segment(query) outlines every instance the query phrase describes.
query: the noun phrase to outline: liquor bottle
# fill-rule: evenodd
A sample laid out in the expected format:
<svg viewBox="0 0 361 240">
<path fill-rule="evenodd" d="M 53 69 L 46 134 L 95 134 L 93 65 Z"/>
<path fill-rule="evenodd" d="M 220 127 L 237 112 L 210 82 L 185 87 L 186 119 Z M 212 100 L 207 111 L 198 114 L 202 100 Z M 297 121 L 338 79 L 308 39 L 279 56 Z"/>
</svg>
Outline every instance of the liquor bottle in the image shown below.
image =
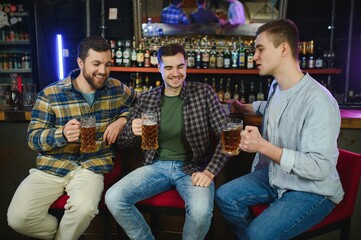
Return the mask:
<svg viewBox="0 0 361 240">
<path fill-rule="evenodd" d="M 253 69 L 254 67 L 254 62 L 253 55 L 254 57 L 253 50 L 254 49 L 249 49 L 247 53 L 247 69 Z"/>
<path fill-rule="evenodd" d="M 233 42 L 233 48 L 231 52 L 231 67 L 233 68 L 237 68 L 238 66 L 238 58 L 239 60 L 238 51 L 236 46 L 236 42 Z"/>
<path fill-rule="evenodd" d="M 224 97 L 223 82 L 223 78 L 221 78 L 219 83 L 219 87 L 217 93 L 219 100 L 221 103 L 224 101 Z"/>
<path fill-rule="evenodd" d="M 143 87 L 143 92 L 149 91 L 151 88 L 149 82 L 149 77 L 147 74 L 145 78 L 145 83 Z"/>
<path fill-rule="evenodd" d="M 242 104 L 246 103 L 245 88 L 243 81 L 244 80 L 241 80 L 240 93 L 239 100 Z"/>
<path fill-rule="evenodd" d="M 307 67 L 307 47 L 306 42 L 301 42 L 300 49 L 300 57 L 299 55 L 300 61 L 300 68 L 304 68 L 303 69 Z"/>
<path fill-rule="evenodd" d="M 315 67 L 321 69 L 319 68 L 323 68 L 324 65 L 323 60 L 322 54 L 322 50 L 321 46 L 318 46 L 315 52 Z"/>
<path fill-rule="evenodd" d="M 131 55 L 131 66 L 134 67 L 137 65 L 137 59 L 136 44 L 135 37 L 133 36 L 132 46 Z"/>
<path fill-rule="evenodd" d="M 263 91 L 262 85 L 262 81 L 260 79 L 260 84 L 258 93 L 257 94 L 257 101 L 263 101 L 265 98 Z"/>
<path fill-rule="evenodd" d="M 202 68 L 206 68 L 205 69 L 209 67 L 210 55 L 210 53 L 208 49 L 208 41 L 206 38 L 205 43 L 205 47 L 202 51 L 201 59 L 202 63 Z"/>
<path fill-rule="evenodd" d="M 152 48 L 150 59 L 151 68 L 152 67 L 157 67 L 158 63 L 157 52 L 157 46 L 155 43 Z"/>
<path fill-rule="evenodd" d="M 200 42 L 198 42 L 198 44 L 197 48 L 195 52 L 195 67 L 197 68 L 201 68 L 202 64 L 202 56 L 200 46 Z"/>
<path fill-rule="evenodd" d="M 227 101 L 231 99 L 230 84 L 230 78 L 227 79 L 226 87 L 226 91 L 224 93 L 224 102 L 229 102 Z"/>
<path fill-rule="evenodd" d="M 120 40 L 119 39 L 117 43 L 118 47 L 115 53 L 115 66 L 120 66 L 122 65 L 123 57 L 123 48 L 122 50 L 123 42 Z"/>
<path fill-rule="evenodd" d="M 239 57 L 238 62 L 239 68 L 243 69 L 246 68 L 245 57 L 245 50 L 243 45 L 241 41 L 240 44 L 238 56 L 238 59 Z"/>
<path fill-rule="evenodd" d="M 194 45 L 190 44 L 189 49 L 187 52 L 187 67 L 190 68 L 194 68 L 195 66 L 195 54 L 193 50 L 193 46 Z"/>
<path fill-rule="evenodd" d="M 234 88 L 234 92 L 233 99 L 240 101 L 239 100 L 240 94 L 239 93 L 238 84 L 235 84 Z"/>
<path fill-rule="evenodd" d="M 224 60 L 222 51 L 220 50 L 219 52 L 218 50 L 216 62 L 216 67 L 219 68 L 223 68 L 224 64 Z"/>
<path fill-rule="evenodd" d="M 111 65 L 114 66 L 115 66 L 115 58 L 116 58 L 115 54 L 117 49 L 116 48 L 116 44 L 115 40 L 111 40 L 109 41 L 111 48 Z M 24 59 L 24 55 L 22 55 L 21 60 L 23 62 L 25 58 Z M 21 39 L 22 41 L 22 36 Z"/>
<path fill-rule="evenodd" d="M 314 43 L 312 39 L 308 44 L 309 44 L 308 52 L 307 63 L 307 67 L 311 69 L 315 68 L 315 64 L 314 47 Z"/>
<path fill-rule="evenodd" d="M 137 74 L 135 85 L 134 89 L 136 92 L 141 94 L 143 92 L 143 88 L 141 82 L 141 76 Z"/>
<path fill-rule="evenodd" d="M 208 84 L 208 78 L 206 76 L 204 79 L 204 83 L 207 84 Z"/>
<path fill-rule="evenodd" d="M 123 61 L 122 65 L 125 67 L 130 67 L 131 65 L 131 61 L 130 57 L 131 53 L 130 40 L 126 40 L 125 42 L 125 46 L 123 52 Z"/>
<path fill-rule="evenodd" d="M 231 54 L 228 49 L 228 47 L 226 47 L 223 53 L 223 67 L 226 68 L 230 68 L 231 64 Z"/>
<path fill-rule="evenodd" d="M 137 66 L 139 67 L 143 67 L 144 65 L 144 54 L 145 52 L 143 48 L 143 42 L 142 40 L 139 44 L 139 48 L 137 49 L 136 56 Z"/>
<path fill-rule="evenodd" d="M 248 103 L 253 103 L 256 99 L 254 91 L 254 82 L 251 82 L 250 86 L 250 90 L 248 98 Z"/>
<path fill-rule="evenodd" d="M 209 64 L 209 68 L 216 68 L 217 54 L 216 47 L 216 43 L 214 40 L 212 48 L 210 55 Z"/>
<path fill-rule="evenodd" d="M 150 60 L 151 52 L 149 48 L 149 45 L 147 44 L 145 45 L 144 54 L 144 67 L 150 67 L 151 63 L 150 65 Z"/>
</svg>

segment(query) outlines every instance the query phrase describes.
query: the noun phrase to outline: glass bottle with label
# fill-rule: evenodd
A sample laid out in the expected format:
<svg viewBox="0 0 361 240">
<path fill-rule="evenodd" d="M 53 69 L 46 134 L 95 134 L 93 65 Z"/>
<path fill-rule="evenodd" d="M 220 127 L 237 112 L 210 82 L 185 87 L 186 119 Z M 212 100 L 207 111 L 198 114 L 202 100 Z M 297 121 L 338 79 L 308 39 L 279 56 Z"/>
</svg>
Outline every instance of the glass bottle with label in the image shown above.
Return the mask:
<svg viewBox="0 0 361 240">
<path fill-rule="evenodd" d="M 223 68 L 224 64 L 223 54 L 221 50 L 219 52 L 218 50 L 216 62 L 216 67 L 219 68 Z"/>
<path fill-rule="evenodd" d="M 245 57 L 245 50 L 243 45 L 241 41 L 240 43 L 238 57 L 238 64 L 239 68 L 243 69 L 246 68 Z"/>
<path fill-rule="evenodd" d="M 254 62 L 253 55 L 254 57 L 253 50 L 254 49 L 249 49 L 247 52 L 247 69 L 253 69 L 254 67 Z"/>
<path fill-rule="evenodd" d="M 311 41 L 309 41 L 308 45 L 309 45 L 308 49 L 307 66 L 307 67 L 311 69 L 315 68 L 315 64 L 314 47 L 314 43 L 312 39 Z"/>
<path fill-rule="evenodd" d="M 251 82 L 250 85 L 250 90 L 248 98 L 248 103 L 253 103 L 256 99 L 256 97 L 254 91 L 254 82 Z"/>
<path fill-rule="evenodd" d="M 143 87 L 141 81 L 141 76 L 137 74 L 135 85 L 135 86 L 134 90 L 139 93 L 142 93 L 143 91 Z"/>
<path fill-rule="evenodd" d="M 219 86 L 217 94 L 220 102 L 222 103 L 224 100 L 224 95 L 223 82 L 223 78 L 221 78 L 219 84 Z"/>
<path fill-rule="evenodd" d="M 151 53 L 150 60 L 151 67 L 157 67 L 158 63 L 157 52 L 157 45 L 153 45 Z"/>
<path fill-rule="evenodd" d="M 238 59 L 239 59 L 238 55 L 238 51 L 236 46 L 236 42 L 233 42 L 233 48 L 231 54 L 231 67 L 233 68 L 237 68 L 238 66 Z"/>
<path fill-rule="evenodd" d="M 227 101 L 231 99 L 230 83 L 231 79 L 230 81 L 230 78 L 227 79 L 226 87 L 226 91 L 224 93 L 224 102 L 229 102 Z"/>
<path fill-rule="evenodd" d="M 240 101 L 239 100 L 240 94 L 239 93 L 238 84 L 235 84 L 234 88 L 234 92 L 233 99 Z"/>
<path fill-rule="evenodd" d="M 208 49 L 208 40 L 206 39 L 205 43 L 205 47 L 202 51 L 201 62 L 202 60 L 202 68 L 208 68 L 209 66 L 210 57 L 210 53 Z"/>
<path fill-rule="evenodd" d="M 200 47 L 200 42 L 198 42 L 197 46 L 198 44 L 195 54 L 195 67 L 197 68 L 201 68 L 202 66 L 202 55 Z"/>
<path fill-rule="evenodd" d="M 147 44 L 145 45 L 144 54 L 144 67 L 150 67 L 151 63 L 150 65 L 150 60 L 151 52 L 149 48 L 149 45 Z"/>
<path fill-rule="evenodd" d="M 122 65 L 125 67 L 130 67 L 131 65 L 130 55 L 131 53 L 130 40 L 126 40 L 125 45 L 125 47 L 123 51 L 123 61 Z"/>
<path fill-rule="evenodd" d="M 194 68 L 195 66 L 195 54 L 193 50 L 193 46 L 191 43 L 187 52 L 187 67 L 190 68 Z"/>
<path fill-rule="evenodd" d="M 117 43 L 118 47 L 115 53 L 115 66 L 120 66 L 122 65 L 123 57 L 122 58 L 123 54 L 123 41 L 119 40 Z"/>
<path fill-rule="evenodd" d="M 265 97 L 263 91 L 262 82 L 260 79 L 260 84 L 258 93 L 257 94 L 257 101 L 263 101 Z"/>
<path fill-rule="evenodd" d="M 137 55 L 136 44 L 135 37 L 133 37 L 132 45 L 131 56 L 131 66 L 133 67 L 137 66 Z"/>
<path fill-rule="evenodd" d="M 242 104 L 246 103 L 245 88 L 243 81 L 244 80 L 241 80 L 240 93 L 239 100 Z"/>
<path fill-rule="evenodd" d="M 145 52 L 143 48 L 143 41 L 141 41 L 139 45 L 139 49 L 138 47 L 136 55 L 137 62 L 137 66 L 140 67 L 144 67 L 144 58 Z"/>
<path fill-rule="evenodd" d="M 226 47 L 223 53 L 223 61 L 224 59 L 223 63 L 224 61 L 223 66 L 225 68 L 230 68 L 231 64 L 231 54 L 228 49 L 228 47 Z"/>
<path fill-rule="evenodd" d="M 300 68 L 304 69 L 305 68 L 307 67 L 307 43 L 303 41 L 303 42 L 300 43 L 300 52 L 299 56 L 300 60 Z"/>
<path fill-rule="evenodd" d="M 209 68 L 216 68 L 217 54 L 216 48 L 216 44 L 214 40 L 212 48 L 210 55 L 209 64 Z"/>
</svg>

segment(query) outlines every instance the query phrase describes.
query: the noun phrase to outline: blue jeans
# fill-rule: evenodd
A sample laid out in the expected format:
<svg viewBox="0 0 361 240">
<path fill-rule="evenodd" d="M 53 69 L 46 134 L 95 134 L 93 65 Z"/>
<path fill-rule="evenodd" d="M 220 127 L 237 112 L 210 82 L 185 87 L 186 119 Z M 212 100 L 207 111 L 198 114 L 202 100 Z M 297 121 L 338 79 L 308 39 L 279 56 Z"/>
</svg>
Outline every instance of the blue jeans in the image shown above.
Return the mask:
<svg viewBox="0 0 361 240">
<path fill-rule="evenodd" d="M 185 202 L 186 212 L 185 223 L 183 229 L 183 239 L 191 239 L 198 240 L 203 239 L 208 232 L 213 214 L 214 200 L 214 182 L 208 188 L 192 186 L 191 176 L 186 174 L 182 171 L 183 161 L 157 161 L 150 165 L 143 166 L 131 172 L 115 184 L 106 192 L 105 201 L 108 208 L 118 223 L 124 230 L 130 239 L 143 240 L 155 239 L 150 228 L 143 217 L 134 204 L 140 201 L 175 187 Z"/>
<path fill-rule="evenodd" d="M 278 198 L 277 188 L 269 186 L 268 167 L 264 168 L 230 181 L 217 189 L 215 201 L 227 223 L 238 239 L 246 240 L 283 239 L 290 239 L 304 232 L 323 220 L 331 211 L 335 207 L 334 203 L 323 196 L 307 192 L 293 191 L 284 192 L 281 198 Z M 254 218 L 248 207 L 256 204 L 271 204 L 262 214 Z"/>
</svg>

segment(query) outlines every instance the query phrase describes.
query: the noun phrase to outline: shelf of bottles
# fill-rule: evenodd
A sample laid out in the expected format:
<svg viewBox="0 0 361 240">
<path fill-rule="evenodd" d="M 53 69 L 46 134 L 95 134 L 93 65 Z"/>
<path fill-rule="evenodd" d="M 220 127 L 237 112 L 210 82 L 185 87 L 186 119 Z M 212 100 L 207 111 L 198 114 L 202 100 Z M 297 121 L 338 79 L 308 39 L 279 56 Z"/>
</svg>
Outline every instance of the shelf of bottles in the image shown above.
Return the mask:
<svg viewBox="0 0 361 240">
<path fill-rule="evenodd" d="M 32 72 L 31 63 L 31 49 L 30 40 L 29 17 L 29 13 L 27 9 L 27 5 L 23 3 L 3 3 L 1 4 L 4 16 L 4 25 L 0 29 L 0 70 L 1 76 L 0 81 L 3 85 L 9 82 L 9 74 L 25 74 L 26 78 L 30 77 Z"/>
<path fill-rule="evenodd" d="M 166 37 L 155 37 L 143 38 L 137 46 L 134 40 L 125 40 L 111 41 L 113 56 L 113 65 L 110 70 L 113 72 L 126 73 L 130 74 L 128 85 L 141 93 L 159 85 L 161 81 L 157 66 L 158 63 L 156 54 L 159 47 L 167 43 L 178 43 L 184 46 L 186 51 L 187 65 L 187 80 L 202 82 L 211 85 L 217 94 L 221 102 L 226 102 L 230 99 L 237 99 L 244 103 L 251 103 L 256 100 L 263 100 L 267 98 L 270 85 L 273 78 L 269 76 L 258 77 L 259 72 L 253 59 L 254 49 L 252 39 L 242 40 L 240 37 L 236 42 L 235 38 L 228 39 L 210 39 L 206 36 L 201 36 L 197 38 L 188 39 L 187 37 L 172 37 L 170 38 Z M 300 66 L 304 72 L 311 74 L 322 74 L 326 75 L 343 73 L 341 69 L 333 68 L 333 58 L 326 55 L 320 55 L 319 50 L 313 52 L 313 41 L 308 42 L 302 42 L 300 45 Z M 330 83 L 321 82 L 325 86 Z"/>
<path fill-rule="evenodd" d="M 195 74 L 259 74 L 253 59 L 254 49 L 252 39 L 243 40 L 240 36 L 237 41 L 233 38 L 229 39 L 210 39 L 206 36 L 199 36 L 198 38 L 176 37 L 166 37 L 153 37 L 143 38 L 137 46 L 134 40 L 125 40 L 111 41 L 113 56 L 113 66 L 111 70 L 117 72 L 127 72 L 154 73 L 158 72 L 157 67 L 158 62 L 156 54 L 159 47 L 168 43 L 178 43 L 184 46 L 186 52 L 188 73 Z M 333 63 L 334 56 L 328 51 L 321 52 L 321 49 L 313 50 L 314 42 L 312 41 L 300 43 L 300 67 L 306 72 L 313 74 L 341 74 L 343 70 L 334 68 Z"/>
</svg>

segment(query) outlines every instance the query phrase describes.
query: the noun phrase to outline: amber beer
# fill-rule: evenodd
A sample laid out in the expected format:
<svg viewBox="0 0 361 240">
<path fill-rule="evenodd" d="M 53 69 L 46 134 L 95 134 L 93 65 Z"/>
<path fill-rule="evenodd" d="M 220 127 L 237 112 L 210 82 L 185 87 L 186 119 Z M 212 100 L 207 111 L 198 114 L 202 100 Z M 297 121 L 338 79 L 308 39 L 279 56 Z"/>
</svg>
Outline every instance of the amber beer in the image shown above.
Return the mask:
<svg viewBox="0 0 361 240">
<path fill-rule="evenodd" d="M 227 123 L 223 126 L 221 136 L 222 152 L 230 156 L 233 156 L 238 155 L 239 151 L 239 146 L 241 139 L 241 138 L 240 134 L 243 127 L 243 123 L 242 120 L 236 119 L 232 119 Z"/>
<path fill-rule="evenodd" d="M 158 148 L 158 133 L 157 116 L 155 112 L 147 112 L 142 114 L 142 143 L 141 148 L 144 150 L 149 150 L 153 149 L 153 150 Z"/>
<path fill-rule="evenodd" d="M 80 130 L 80 144 L 81 142 L 80 151 L 83 152 L 91 152 L 95 151 L 96 147 L 95 135 L 96 131 L 95 120 L 95 116 L 89 116 L 85 117 L 82 117 L 80 120 L 81 125 Z"/>
</svg>

